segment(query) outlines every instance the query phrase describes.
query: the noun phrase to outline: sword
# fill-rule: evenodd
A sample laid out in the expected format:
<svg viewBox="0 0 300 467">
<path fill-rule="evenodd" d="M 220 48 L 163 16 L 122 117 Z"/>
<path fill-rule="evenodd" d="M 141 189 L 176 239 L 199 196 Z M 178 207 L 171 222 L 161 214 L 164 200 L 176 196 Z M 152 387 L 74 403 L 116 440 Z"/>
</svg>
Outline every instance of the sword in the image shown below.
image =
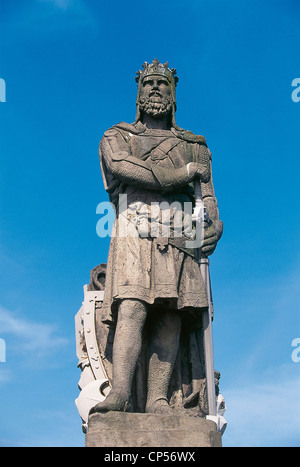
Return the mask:
<svg viewBox="0 0 300 467">
<path fill-rule="evenodd" d="M 201 253 L 200 264 L 200 269 L 206 291 L 208 303 L 208 309 L 202 312 L 202 322 L 204 337 L 204 346 L 206 375 L 206 381 L 208 405 L 208 417 L 216 422 L 215 417 L 217 417 L 217 410 L 215 386 L 214 367 L 213 348 L 212 325 L 211 287 L 209 269 L 209 259 Z M 194 182 L 195 206 L 193 214 L 193 219 L 196 223 L 196 233 L 197 231 L 197 223 L 200 224 L 204 219 L 204 222 L 210 222 L 208 214 L 204 205 L 201 187 L 201 183 L 198 177 Z"/>
</svg>

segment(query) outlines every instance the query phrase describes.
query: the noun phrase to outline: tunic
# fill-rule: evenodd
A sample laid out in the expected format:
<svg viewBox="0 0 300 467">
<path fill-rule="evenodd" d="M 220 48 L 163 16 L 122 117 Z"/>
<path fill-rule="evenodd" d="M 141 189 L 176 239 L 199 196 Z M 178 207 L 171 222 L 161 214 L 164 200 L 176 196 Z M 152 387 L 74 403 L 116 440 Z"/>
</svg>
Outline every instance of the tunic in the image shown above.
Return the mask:
<svg viewBox="0 0 300 467">
<path fill-rule="evenodd" d="M 102 320 L 107 323 L 113 323 L 116 319 L 118 304 L 122 299 L 139 299 L 151 305 L 162 304 L 166 307 L 180 312 L 198 314 L 201 309 L 208 306 L 205 289 L 199 266 L 199 251 L 188 247 L 187 241 L 195 239 L 195 230 L 192 226 L 191 215 L 194 201 L 193 186 L 179 179 L 188 163 L 197 161 L 203 164 L 203 169 L 206 174 L 206 183 L 202 183 L 202 191 L 211 218 L 218 222 L 218 212 L 211 179 L 210 154 L 204 141 L 186 131 L 183 135 L 175 130 L 148 130 L 143 124 L 131 125 L 121 123 L 106 131 L 100 143 L 100 161 L 105 188 L 116 209 L 116 217 L 108 257 Z"/>
</svg>

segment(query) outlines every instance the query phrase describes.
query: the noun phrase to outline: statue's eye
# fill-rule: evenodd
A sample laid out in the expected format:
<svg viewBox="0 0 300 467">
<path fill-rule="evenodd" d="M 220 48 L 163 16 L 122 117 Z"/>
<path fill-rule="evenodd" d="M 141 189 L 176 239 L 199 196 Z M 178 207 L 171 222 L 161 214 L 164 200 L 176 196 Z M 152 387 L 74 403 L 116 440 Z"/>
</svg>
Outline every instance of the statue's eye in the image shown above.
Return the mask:
<svg viewBox="0 0 300 467">
<path fill-rule="evenodd" d="M 144 87 L 148 86 L 146 85 L 153 86 L 153 81 L 151 80 L 147 80 L 149 81 L 144 81 L 143 83 L 143 87 Z"/>
</svg>

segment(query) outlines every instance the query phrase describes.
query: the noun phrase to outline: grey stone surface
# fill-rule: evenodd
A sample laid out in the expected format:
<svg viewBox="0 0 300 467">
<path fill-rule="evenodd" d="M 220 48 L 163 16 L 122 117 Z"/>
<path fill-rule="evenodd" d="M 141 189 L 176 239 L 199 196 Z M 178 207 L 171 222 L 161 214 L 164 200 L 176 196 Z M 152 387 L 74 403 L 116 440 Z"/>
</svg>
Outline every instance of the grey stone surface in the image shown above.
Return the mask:
<svg viewBox="0 0 300 467">
<path fill-rule="evenodd" d="M 104 186 L 116 213 L 107 262 L 91 270 L 91 282 L 85 289 L 85 299 L 76 319 L 77 352 L 82 373 L 80 388 L 86 392 L 78 401 L 79 412 L 87 429 L 86 446 L 125 447 L 186 447 L 221 446 L 221 437 L 214 423 L 205 419 L 206 414 L 215 416 L 220 374 L 214 370 L 211 326 L 213 310 L 208 262 L 208 257 L 212 255 L 223 233 L 212 177 L 212 156 L 204 137 L 185 130 L 177 125 L 175 118 L 177 77 L 175 69 L 154 59 L 151 64 L 145 62 L 137 74 L 136 120 L 132 123 L 121 122 L 106 130 L 101 140 L 99 150 L 101 170 Z M 102 386 L 93 385 L 93 376 Z"/>
<path fill-rule="evenodd" d="M 90 416 L 89 421 L 89 428 L 86 437 L 86 447 L 197 447 L 222 447 L 221 434 L 217 432 L 216 426 L 214 422 L 198 417 L 190 417 L 186 415 L 167 415 L 109 412 L 107 413 L 95 413 Z"/>
<path fill-rule="evenodd" d="M 212 180 L 211 155 L 204 137 L 178 127 L 175 120 L 177 79 L 176 70 L 154 59 L 152 64 L 145 62 L 137 75 L 138 93 L 136 103 L 136 120 L 131 124 L 122 122 L 106 130 L 100 142 L 99 155 L 104 186 L 115 209 L 116 215 L 105 274 L 105 290 L 103 302 L 96 315 L 96 329 L 99 347 L 106 373 L 112 389 L 107 398 L 95 407 L 96 412 L 123 411 L 171 414 L 171 408 L 198 409 L 198 413 L 204 417 L 208 412 L 206 392 L 213 393 L 213 368 L 210 379 L 206 378 L 203 316 L 211 306 L 210 286 L 200 270 L 200 261 L 213 253 L 222 234 L 223 225 L 219 218 L 219 213 Z M 200 199 L 199 192 L 207 215 L 201 245 L 192 242 L 196 236 L 197 226 L 192 220 L 192 210 Z M 93 270 L 92 285 L 99 286 L 98 277 Z M 153 205 L 162 207 L 153 213 Z M 178 218 L 181 222 L 178 236 Z M 199 187 L 198 196 L 194 185 Z M 212 382 L 208 387 L 206 380 Z"/>
</svg>

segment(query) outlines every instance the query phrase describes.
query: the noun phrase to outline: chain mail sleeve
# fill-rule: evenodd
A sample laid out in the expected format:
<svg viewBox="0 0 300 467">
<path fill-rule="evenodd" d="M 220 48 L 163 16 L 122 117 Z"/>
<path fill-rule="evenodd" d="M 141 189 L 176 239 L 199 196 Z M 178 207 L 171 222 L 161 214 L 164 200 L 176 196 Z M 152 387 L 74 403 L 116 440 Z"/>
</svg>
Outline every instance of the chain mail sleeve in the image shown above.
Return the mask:
<svg viewBox="0 0 300 467">
<path fill-rule="evenodd" d="M 219 240 L 221 238 L 223 231 L 223 222 L 219 218 L 219 211 L 217 201 L 215 195 L 212 176 L 211 161 L 211 154 L 209 150 L 207 150 L 209 154 L 210 158 L 210 174 L 209 181 L 206 183 L 201 182 L 201 186 L 203 198 L 204 203 L 208 214 L 210 219 L 213 223 L 213 225 L 216 231 Z"/>
<path fill-rule="evenodd" d="M 129 147 L 120 132 L 115 129 L 111 129 L 106 131 L 100 143 L 99 153 L 102 172 L 105 188 L 108 191 L 112 191 L 117 183 L 121 182 L 141 188 L 158 191 L 167 191 L 189 183 L 189 172 L 186 166 L 172 170 L 167 170 L 161 169 L 158 173 L 146 162 L 131 155 Z"/>
</svg>

